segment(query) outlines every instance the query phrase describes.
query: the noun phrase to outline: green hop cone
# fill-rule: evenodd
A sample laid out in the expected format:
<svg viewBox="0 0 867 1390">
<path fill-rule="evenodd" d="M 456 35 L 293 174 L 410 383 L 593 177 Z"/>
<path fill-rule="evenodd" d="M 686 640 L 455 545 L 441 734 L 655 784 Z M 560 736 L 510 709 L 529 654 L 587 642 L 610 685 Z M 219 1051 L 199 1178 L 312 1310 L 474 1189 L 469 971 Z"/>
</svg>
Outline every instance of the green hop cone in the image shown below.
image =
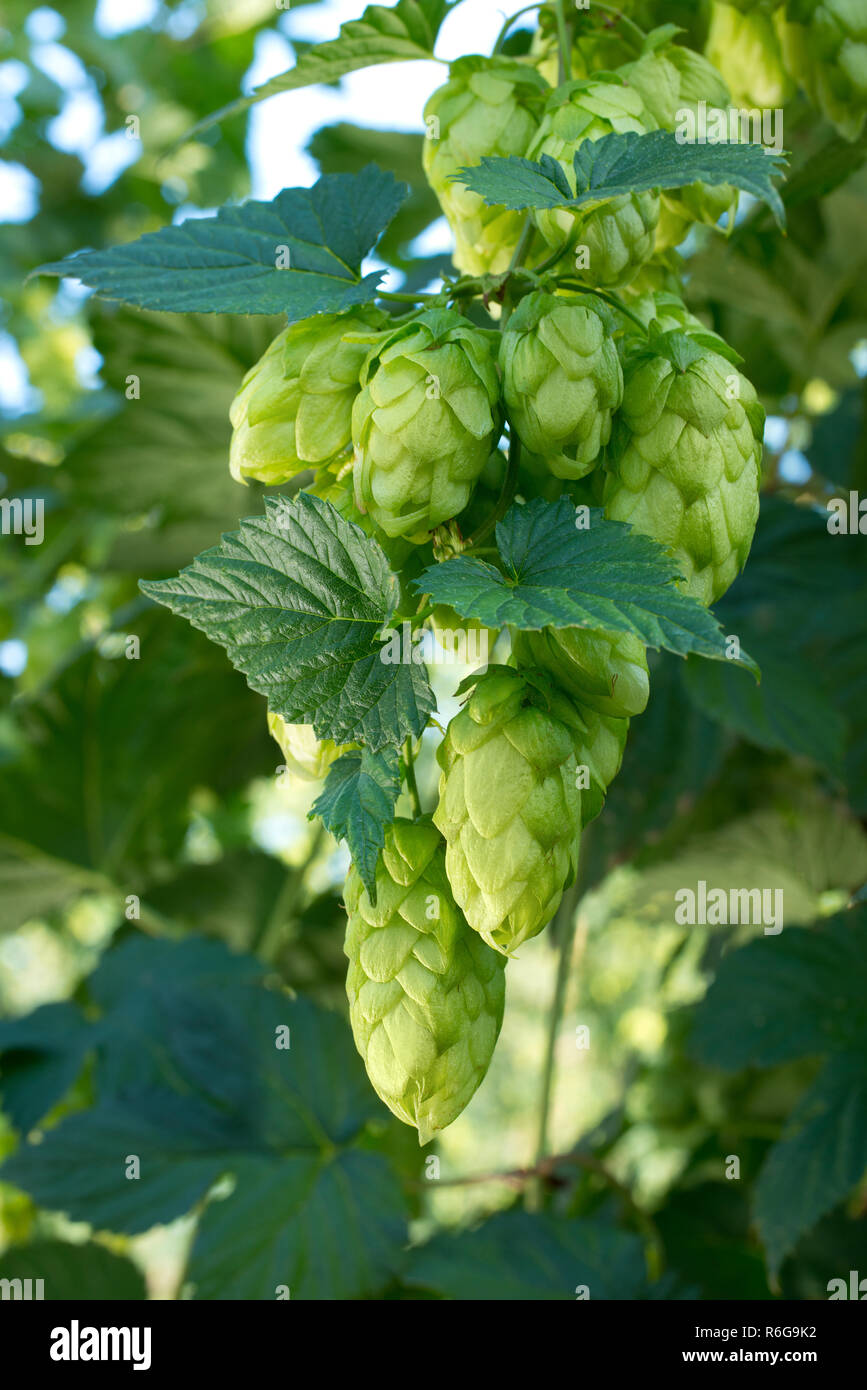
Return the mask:
<svg viewBox="0 0 867 1390">
<path fill-rule="evenodd" d="M 311 725 L 287 723 L 279 714 L 269 712 L 267 718 L 268 730 L 278 744 L 285 759 L 287 768 L 302 780 L 317 780 L 324 778 L 332 764 L 344 753 L 358 745 L 352 744 L 339 745 L 331 740 L 318 740 Z"/>
<path fill-rule="evenodd" d="M 653 340 L 624 365 L 624 400 L 607 454 L 604 502 L 607 517 L 626 522 L 670 548 L 679 564 L 685 591 L 709 606 L 727 590 L 747 559 L 758 515 L 764 413 L 751 384 L 727 359 L 691 336 L 676 331 Z"/>
<path fill-rule="evenodd" d="M 360 388 L 359 376 L 370 345 L 346 340 L 344 335 L 378 329 L 388 320 L 379 310 L 366 307 L 339 314 L 321 314 L 295 323 L 277 336 L 257 363 L 248 371 L 229 411 L 233 432 L 230 450 L 230 471 L 239 482 L 254 478 L 270 485 L 284 483 L 308 467 L 329 462 L 347 449 L 350 443 L 352 404 Z"/>
<path fill-rule="evenodd" d="M 651 35 L 648 51 L 639 59 L 617 70 L 640 94 L 646 110 L 659 128 L 693 134 L 701 102 L 708 108 L 727 111 L 731 101 L 729 89 L 718 71 L 708 59 L 690 49 L 669 42 L 653 47 Z M 699 182 L 682 189 L 662 192 L 659 224 L 656 236 L 656 251 L 677 245 L 685 238 L 694 222 L 715 225 L 726 215 L 731 228 L 738 203 L 738 191 L 730 185 L 714 186 Z"/>
<path fill-rule="evenodd" d="M 500 434 L 499 381 L 494 354 L 495 333 L 475 327 L 455 310 L 429 310 L 385 336 L 369 357 L 352 413 L 352 433 L 356 448 L 355 491 L 357 505 L 389 536 L 424 541 L 430 531 L 463 510 Z"/>
<path fill-rule="evenodd" d="M 537 211 L 533 216 L 546 243 L 555 250 L 569 237 L 586 250 L 575 262 L 577 274 L 592 284 L 609 287 L 627 284 L 652 254 L 661 201 L 653 191 L 620 195 L 577 210 L 559 209 Z M 544 153 L 559 161 L 571 188 L 575 189 L 573 155 L 583 140 L 596 140 L 613 131 L 645 133 L 655 124 L 645 109 L 639 93 L 616 76 L 601 74 L 593 81 L 571 83 L 558 90 L 526 156 L 537 162 Z"/>
<path fill-rule="evenodd" d="M 486 204 L 480 196 L 450 178 L 462 168 L 478 165 L 485 156 L 523 156 L 536 133 L 548 85 L 531 65 L 508 58 L 468 56 L 451 65 L 449 81 L 432 94 L 424 110 L 426 134 L 423 150 L 423 169 L 455 236 L 454 264 L 466 274 L 501 273 L 507 269 L 523 228 L 525 214 Z"/>
<path fill-rule="evenodd" d="M 748 12 L 739 12 L 742 7 L 734 8 L 728 3 L 713 3 L 705 55 L 718 70 L 730 88 L 733 104 L 739 108 L 777 109 L 792 95 L 793 85 L 784 65 L 778 22 L 765 8 L 751 7 Z"/>
<path fill-rule="evenodd" d="M 576 755 L 581 793 L 582 827 L 588 824 L 602 811 L 608 788 L 620 770 L 629 728 L 629 719 L 606 715 L 581 704 L 576 710 L 584 725 L 584 731 L 576 735 Z"/>
<path fill-rule="evenodd" d="M 627 38 L 611 26 L 607 14 L 596 20 L 589 11 L 581 16 L 579 29 L 571 50 L 571 78 L 576 79 L 588 78 L 597 73 L 615 69 L 633 57 L 633 51 Z M 534 32 L 531 48 L 531 55 L 539 71 L 552 87 L 557 87 L 559 78 L 558 43 L 555 20 L 552 13 L 543 9 L 539 16 L 539 29 Z"/>
<path fill-rule="evenodd" d="M 452 1123 L 467 1105 L 488 1070 L 502 1022 L 505 990 L 504 960 L 471 931 L 453 899 L 446 874 L 442 840 L 430 821 L 397 819 L 389 829 L 376 873 L 376 902 L 373 906 L 354 866 L 347 880 L 345 897 L 348 919 L 344 950 L 349 960 L 346 985 L 354 1040 L 375 1090 L 397 1118 L 417 1128 L 421 1145 Z"/>
<path fill-rule="evenodd" d="M 584 730 L 566 697 L 544 694 L 512 668 L 497 666 L 478 677 L 465 707 L 451 720 L 437 755 L 441 770 L 439 803 L 433 819 L 446 839 L 446 867 L 454 895 L 472 928 L 491 946 L 508 955 L 543 929 L 557 910 L 564 888 L 576 869 L 582 817 L 581 792 L 578 787 L 575 737 Z"/>
<path fill-rule="evenodd" d="M 788 0 L 784 21 L 781 26 L 784 57 L 789 70 L 805 89 L 811 100 L 835 125 L 843 136 L 852 141 L 860 137 L 867 119 L 867 3 L 863 0 Z"/>
<path fill-rule="evenodd" d="M 575 701 L 596 711 L 622 720 L 641 713 L 645 709 L 649 696 L 649 679 L 645 648 L 635 634 L 578 628 L 549 628 L 538 631 L 515 631 L 512 635 L 512 652 L 519 666 L 537 667 L 550 674 L 561 690 Z"/>
<path fill-rule="evenodd" d="M 543 457 L 555 477 L 576 480 L 590 471 L 610 437 L 613 411 L 620 405 L 623 389 L 622 371 L 604 305 L 588 296 L 565 297 L 536 291 L 522 299 L 501 336 L 500 361 L 504 382 L 504 395 L 510 420 L 526 449 Z"/>
</svg>

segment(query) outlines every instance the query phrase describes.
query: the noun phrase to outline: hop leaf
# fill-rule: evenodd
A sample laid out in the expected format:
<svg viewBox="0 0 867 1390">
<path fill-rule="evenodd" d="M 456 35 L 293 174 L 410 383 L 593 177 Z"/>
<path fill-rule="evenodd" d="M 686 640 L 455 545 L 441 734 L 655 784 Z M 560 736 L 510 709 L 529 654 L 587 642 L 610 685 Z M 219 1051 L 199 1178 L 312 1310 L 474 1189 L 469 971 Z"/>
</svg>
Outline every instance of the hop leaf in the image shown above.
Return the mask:
<svg viewBox="0 0 867 1390">
<path fill-rule="evenodd" d="M 347 987 L 353 1036 L 375 1090 L 396 1116 L 417 1129 L 423 1145 L 460 1115 L 487 1073 L 502 1021 L 505 995 L 504 961 L 471 931 L 453 899 L 446 875 L 441 837 L 427 819 L 412 822 L 398 818 L 389 829 L 376 876 L 376 906 L 372 905 L 355 868 L 350 871 L 346 891 L 348 918 L 345 947 L 349 961 Z"/>
</svg>

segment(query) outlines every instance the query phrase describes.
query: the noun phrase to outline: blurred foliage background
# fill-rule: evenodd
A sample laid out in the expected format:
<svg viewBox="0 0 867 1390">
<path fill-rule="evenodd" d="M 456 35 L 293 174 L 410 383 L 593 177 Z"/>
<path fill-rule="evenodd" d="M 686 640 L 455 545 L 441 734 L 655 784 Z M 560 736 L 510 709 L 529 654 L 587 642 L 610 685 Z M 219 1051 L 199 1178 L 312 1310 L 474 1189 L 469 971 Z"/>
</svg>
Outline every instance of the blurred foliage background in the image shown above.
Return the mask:
<svg viewBox="0 0 867 1390">
<path fill-rule="evenodd" d="M 172 573 L 260 504 L 228 476 L 228 406 L 241 378 L 280 327 L 274 320 L 143 314 L 90 300 L 77 284 L 27 277 L 36 266 L 85 246 L 102 247 L 251 193 L 250 116 L 241 113 L 178 145 L 194 122 L 235 98 L 262 42 L 293 34 L 294 17 L 261 0 L 184 0 L 154 5 L 118 34 L 91 0 L 66 0 L 61 12 L 6 0 L 0 20 L 0 173 L 10 193 L 0 255 L 4 307 L 0 345 L 2 496 L 44 502 L 45 542 L 0 535 L 0 1118 L 0 1277 L 45 1277 L 48 1297 L 273 1298 L 279 1288 L 309 1298 L 571 1298 L 583 1283 L 599 1298 L 823 1298 L 829 1280 L 867 1269 L 867 908 L 867 565 L 864 536 L 828 533 L 827 500 L 867 488 L 867 145 L 846 143 L 795 94 L 786 106 L 788 236 L 747 203 L 729 242 L 707 231 L 687 242 L 689 300 L 740 351 L 769 411 L 763 512 L 750 565 L 718 610 L 764 669 L 759 688 L 738 668 L 656 658 L 649 711 L 634 723 L 623 770 L 587 843 L 574 940 L 535 939 L 509 968 L 506 1022 L 489 1076 L 467 1112 L 423 1154 L 372 1093 L 351 1043 L 343 993 L 343 852 L 305 820 L 318 788 L 286 779 L 265 729 L 265 707 L 211 644 L 140 597 L 138 578 Z M 422 96 L 397 131 L 332 120 L 310 136 L 308 156 L 323 171 L 356 170 L 373 158 L 411 183 L 413 194 L 378 250 L 398 286 L 427 284 L 445 262 L 437 207 L 420 170 Z M 784 889 L 786 931 L 764 939 L 759 928 L 679 927 L 673 893 L 702 879 L 710 886 Z M 275 1028 L 292 1027 L 293 1093 L 282 1093 L 268 1067 Z M 444 719 L 463 670 L 433 666 Z M 432 748 L 421 761 L 422 798 L 434 795 Z M 323 5 L 328 34 L 356 10 Z M 282 99 L 287 143 L 302 94 Z M 701 43 L 707 7 L 691 6 L 694 41 Z M 117 1183 L 131 1157 L 145 1154 L 141 1174 Z"/>
</svg>

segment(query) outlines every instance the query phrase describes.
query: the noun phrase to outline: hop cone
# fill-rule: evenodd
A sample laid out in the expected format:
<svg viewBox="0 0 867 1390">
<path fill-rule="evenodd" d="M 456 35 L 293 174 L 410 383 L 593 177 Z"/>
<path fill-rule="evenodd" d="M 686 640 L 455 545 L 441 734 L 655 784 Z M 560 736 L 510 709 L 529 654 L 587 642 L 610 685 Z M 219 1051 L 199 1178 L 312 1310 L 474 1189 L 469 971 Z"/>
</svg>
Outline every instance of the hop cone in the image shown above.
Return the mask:
<svg viewBox="0 0 867 1390">
<path fill-rule="evenodd" d="M 388 536 L 424 540 L 430 531 L 463 510 L 499 436 L 499 381 L 491 344 L 494 334 L 475 327 L 454 310 L 427 311 L 388 335 L 369 358 L 352 412 L 352 433 L 356 448 L 355 489 L 357 503 Z"/>
<path fill-rule="evenodd" d="M 520 666 L 535 666 L 549 673 L 561 690 L 581 705 L 602 714 L 625 720 L 644 711 L 649 697 L 649 679 L 645 648 L 639 639 L 631 633 L 597 631 L 576 627 L 572 628 L 546 628 L 540 631 L 514 632 L 512 640 L 513 655 Z"/>
<path fill-rule="evenodd" d="M 722 356 L 684 333 L 666 334 L 626 364 L 624 400 L 607 454 L 604 502 L 607 517 L 628 522 L 672 550 L 684 574 L 686 592 L 708 605 L 724 594 L 746 561 L 757 519 L 764 414 L 751 384 Z"/>
<path fill-rule="evenodd" d="M 386 316 L 368 306 L 341 314 L 321 314 L 295 323 L 276 337 L 260 360 L 248 371 L 229 411 L 234 431 L 230 451 L 230 472 L 240 482 L 252 477 L 270 485 L 283 483 L 307 467 L 333 460 L 350 444 L 352 403 L 359 390 L 359 375 L 370 345 L 345 340 L 347 333 L 369 333 L 383 325 Z"/>
<path fill-rule="evenodd" d="M 345 896 L 348 920 L 344 951 L 349 959 L 347 987 L 353 1036 L 375 1090 L 396 1116 L 417 1129 L 423 1145 L 461 1113 L 486 1075 L 502 1022 L 505 988 L 504 959 L 489 949 L 469 927 L 454 902 L 446 875 L 442 840 L 430 822 L 397 819 L 389 829 L 376 874 L 376 906 L 372 905 L 354 866 L 349 873 Z"/>
<path fill-rule="evenodd" d="M 541 106 L 548 91 L 545 82 L 532 66 L 508 58 L 469 56 L 451 65 L 449 81 L 430 96 L 424 112 L 427 133 L 423 150 L 424 171 L 455 236 L 454 264 L 463 272 L 474 275 L 506 271 L 522 231 L 525 214 L 486 204 L 480 196 L 450 178 L 462 168 L 478 165 L 484 156 L 524 156 L 538 127 Z"/>
<path fill-rule="evenodd" d="M 778 22 L 762 7 L 733 6 L 729 3 L 712 3 L 711 22 L 705 49 L 706 56 L 719 71 L 730 88 L 733 102 L 739 108 L 777 109 L 792 95 L 792 84 L 784 66 Z"/>
<path fill-rule="evenodd" d="M 651 191 L 618 196 L 576 211 L 567 209 L 541 210 L 533 214 L 539 229 L 547 244 L 556 250 L 572 232 L 577 235 L 577 243 L 588 248 L 589 266 L 577 272 L 593 284 L 615 286 L 627 284 L 652 254 L 659 215 L 659 197 Z M 637 91 L 618 78 L 600 79 L 578 84 L 565 101 L 546 115 L 526 157 L 538 161 L 544 153 L 558 160 L 574 191 L 573 155 L 579 144 L 587 139 L 596 140 L 613 131 L 644 133 L 654 125 Z"/>
<path fill-rule="evenodd" d="M 552 473 L 559 478 L 578 479 L 591 470 L 611 434 L 612 413 L 622 400 L 623 382 L 619 359 L 601 303 L 588 297 L 562 297 L 536 291 L 523 298 L 501 336 L 500 357 L 508 415 L 526 449 L 543 457 Z"/>
<path fill-rule="evenodd" d="M 555 695 L 550 701 L 512 668 L 490 667 L 477 681 L 465 708 L 453 718 L 437 754 L 441 769 L 439 803 L 433 819 L 446 839 L 446 867 L 455 898 L 471 925 L 488 944 L 508 955 L 542 930 L 553 915 L 576 866 L 582 813 L 574 738 L 583 729 L 567 699 Z"/>
<path fill-rule="evenodd" d="M 629 43 L 609 25 L 608 16 L 603 16 L 598 28 L 591 27 L 592 18 L 589 12 L 581 16 L 580 29 L 571 51 L 571 79 L 586 79 L 599 72 L 612 70 L 629 60 L 631 54 Z M 535 31 L 531 45 L 531 54 L 539 71 L 553 88 L 559 83 L 558 41 L 553 16 L 543 9 L 539 15 L 540 28 Z"/>
<path fill-rule="evenodd" d="M 683 46 L 670 43 L 657 48 L 617 71 L 640 93 L 646 111 L 659 128 L 673 130 L 679 129 L 686 113 L 697 114 L 701 101 L 708 107 L 727 110 L 731 100 L 729 89 L 717 70 L 707 58 Z M 656 250 L 678 245 L 685 237 L 695 221 L 714 226 L 727 212 L 731 223 L 738 204 L 738 191 L 729 185 L 714 186 L 700 182 L 679 190 L 663 192 L 656 241 Z"/>
<path fill-rule="evenodd" d="M 585 826 L 601 812 L 609 785 L 620 770 L 629 728 L 629 719 L 612 717 L 583 705 L 576 708 L 585 727 L 576 737 L 576 756 L 580 779 L 581 770 L 586 768 L 586 784 L 582 783 L 581 803 L 582 825 Z"/>
<path fill-rule="evenodd" d="M 351 744 L 339 745 L 331 740 L 319 740 L 310 725 L 288 723 L 278 714 L 269 712 L 267 718 L 269 732 L 278 744 L 285 759 L 287 768 L 304 780 L 318 780 L 326 775 L 330 767 L 345 751 L 358 745 Z"/>
<path fill-rule="evenodd" d="M 849 140 L 858 140 L 867 119 L 867 5 L 864 0 L 789 0 L 782 29 L 784 55 L 788 68 L 806 90 L 810 98 Z"/>
</svg>

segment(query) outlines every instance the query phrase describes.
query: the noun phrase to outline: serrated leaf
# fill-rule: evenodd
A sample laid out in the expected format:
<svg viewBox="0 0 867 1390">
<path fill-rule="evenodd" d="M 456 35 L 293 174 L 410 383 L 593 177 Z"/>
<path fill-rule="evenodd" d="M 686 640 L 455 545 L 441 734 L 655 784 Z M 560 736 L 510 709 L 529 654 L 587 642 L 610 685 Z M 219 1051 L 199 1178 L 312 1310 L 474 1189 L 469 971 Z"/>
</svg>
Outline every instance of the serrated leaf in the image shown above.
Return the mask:
<svg viewBox="0 0 867 1390">
<path fill-rule="evenodd" d="M 785 225 L 785 211 L 781 197 L 770 179 L 781 172 L 785 157 L 767 152 L 761 145 L 745 143 L 685 143 L 673 132 L 658 130 L 647 133 L 610 133 L 597 140 L 582 140 L 574 154 L 575 193 L 565 187 L 561 165 L 546 155 L 538 162 L 514 156 L 483 158 L 478 166 L 460 169 L 452 178 L 481 196 L 488 205 L 501 205 L 514 210 L 580 207 L 632 192 L 683 187 L 701 181 L 714 185 L 729 184 L 742 189 L 768 204 L 781 227 Z"/>
<path fill-rule="evenodd" d="M 291 322 L 322 312 L 335 312 L 373 300 L 382 272 L 361 276 L 360 265 L 409 192 L 391 174 L 371 164 L 357 174 L 324 174 L 311 189 L 284 189 L 270 202 L 250 201 L 239 206 L 222 207 L 213 217 L 193 218 L 104 251 L 84 250 L 66 259 L 39 267 L 40 272 L 77 277 L 104 297 L 155 310 L 190 313 L 286 314 Z"/>
<path fill-rule="evenodd" d="M 308 816 L 320 816 L 326 828 L 339 839 L 344 839 L 372 902 L 376 902 L 375 872 L 379 854 L 385 842 L 385 830 L 392 821 L 401 786 L 400 760 L 396 749 L 387 747 L 376 754 L 366 749 L 347 751 L 329 770 L 325 786 Z"/>
<path fill-rule="evenodd" d="M 323 500 L 303 492 L 291 501 L 267 499 L 265 517 L 243 520 L 238 531 L 224 536 L 220 545 L 201 554 L 177 579 L 142 583 L 142 590 L 191 622 L 225 648 L 233 665 L 244 673 L 251 688 L 268 697 L 270 709 L 291 723 L 311 723 L 317 736 L 341 742 L 363 742 L 374 751 L 420 734 L 435 703 L 424 669 L 413 662 L 391 663 L 380 658 L 385 646 L 377 640 L 394 603 L 394 580 L 380 546 Z"/>
<path fill-rule="evenodd" d="M 68 1003 L 46 1004 L 21 1018 L 0 1021 L 0 1108 L 16 1128 L 25 1133 L 35 1125 L 63 1098 L 78 1076 L 91 1040 L 91 1031 L 78 1010 Z"/>
<path fill-rule="evenodd" d="M 505 574 L 484 561 L 461 555 L 427 569 L 414 586 L 437 603 L 449 604 L 461 615 L 498 629 L 508 625 L 527 630 L 555 627 L 581 626 L 636 633 L 646 645 L 685 655 L 692 651 L 719 660 L 726 659 L 724 635 L 712 614 L 674 586 L 679 573 L 675 561 L 661 546 L 622 523 L 606 520 L 598 509 L 591 510 L 589 529 L 577 529 L 575 507 L 564 497 L 554 504 L 537 498 L 525 505 L 514 505 L 497 527 L 497 542 Z M 756 671 L 755 663 L 744 653 L 740 663 Z"/>
<path fill-rule="evenodd" d="M 187 1273 L 197 1297 L 275 1299 L 279 1285 L 289 1285 L 292 1298 L 354 1298 L 375 1293 L 396 1268 L 406 1233 L 401 1191 L 381 1156 L 360 1151 L 355 1143 L 368 1121 L 384 1113 L 366 1079 L 345 1020 L 302 999 L 267 991 L 256 980 L 261 965 L 247 957 L 234 957 L 219 944 L 196 941 L 172 944 L 138 938 L 110 954 L 89 985 L 102 1013 L 93 1030 L 101 1036 L 95 1067 L 96 1108 L 69 1117 L 43 1135 L 40 1144 L 25 1144 L 2 1166 L 2 1178 L 26 1190 L 45 1208 L 64 1211 L 99 1228 L 134 1234 L 177 1218 L 202 1203 L 220 1177 L 231 1181 L 211 1197 L 200 1219 Z M 129 1182 L 126 1154 L 140 1159 L 139 1178 Z"/>
<path fill-rule="evenodd" d="M 129 1300 L 144 1301 L 148 1296 L 144 1278 L 138 1267 L 130 1260 L 93 1241 L 80 1244 L 45 1239 L 6 1249 L 0 1258 L 0 1280 L 29 1279 L 43 1281 L 42 1295 L 46 1301 L 108 1301 Z"/>
<path fill-rule="evenodd" d="M 403 1282 L 426 1288 L 452 1299 L 494 1301 L 575 1301 L 577 1286 L 587 1286 L 591 1300 L 634 1300 L 648 1297 L 648 1286 L 641 1240 L 601 1220 L 567 1220 L 513 1210 L 490 1217 L 478 1230 L 458 1235 L 443 1233 L 412 1252 Z"/>
<path fill-rule="evenodd" d="M 792 1059 L 857 1048 L 859 1042 L 867 1054 L 867 910 L 861 908 L 810 929 L 790 926 L 777 937 L 759 938 L 725 957 L 697 1015 L 691 1049 L 700 1061 L 734 1071 L 752 1064 L 769 1066 Z"/>
<path fill-rule="evenodd" d="M 832 1057 L 791 1114 L 780 1141 L 771 1150 L 758 1177 L 755 1190 L 755 1212 L 759 1232 L 766 1249 L 770 1268 L 775 1274 L 801 1238 L 829 1211 L 847 1198 L 867 1170 L 867 1067 L 863 1047 L 857 1055 L 848 1054 Z"/>
</svg>

